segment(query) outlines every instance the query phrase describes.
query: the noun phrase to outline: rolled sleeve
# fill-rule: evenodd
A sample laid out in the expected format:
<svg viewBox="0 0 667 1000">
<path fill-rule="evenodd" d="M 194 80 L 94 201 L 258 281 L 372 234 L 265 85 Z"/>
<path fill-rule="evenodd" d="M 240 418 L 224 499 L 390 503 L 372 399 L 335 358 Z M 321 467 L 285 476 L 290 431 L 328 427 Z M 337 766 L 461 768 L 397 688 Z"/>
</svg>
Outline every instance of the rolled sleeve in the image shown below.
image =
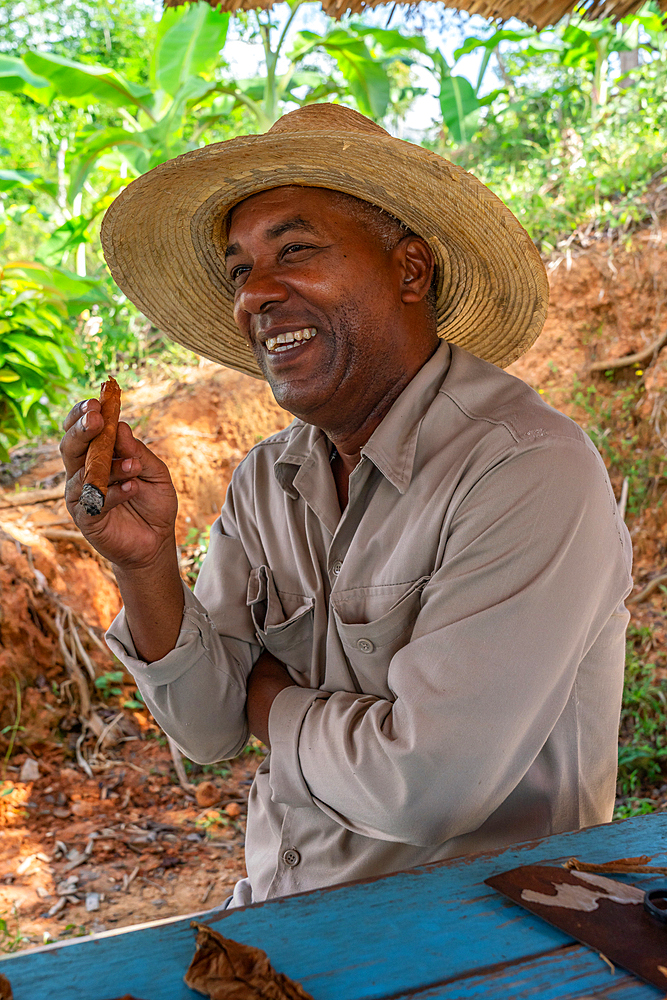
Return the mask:
<svg viewBox="0 0 667 1000">
<path fill-rule="evenodd" d="M 269 736 L 271 747 L 271 759 L 270 780 L 272 796 L 275 800 L 294 807 L 312 806 L 314 801 L 302 773 L 299 754 L 299 736 L 304 718 L 315 701 L 325 700 L 329 697 L 328 693 L 318 690 L 292 686 L 284 689 L 277 695 L 272 704 L 269 716 Z"/>
<path fill-rule="evenodd" d="M 203 764 L 235 756 L 243 749 L 249 736 L 245 711 L 246 690 L 245 679 L 250 668 L 249 655 L 244 643 L 223 640 L 214 627 L 206 610 L 184 584 L 185 605 L 181 627 L 175 647 L 162 659 L 148 663 L 137 658 L 136 650 L 122 610 L 107 632 L 106 639 L 111 650 L 134 677 L 146 704 L 156 721 L 190 759 Z M 234 656 L 232 645 L 236 646 L 238 658 Z"/>
</svg>

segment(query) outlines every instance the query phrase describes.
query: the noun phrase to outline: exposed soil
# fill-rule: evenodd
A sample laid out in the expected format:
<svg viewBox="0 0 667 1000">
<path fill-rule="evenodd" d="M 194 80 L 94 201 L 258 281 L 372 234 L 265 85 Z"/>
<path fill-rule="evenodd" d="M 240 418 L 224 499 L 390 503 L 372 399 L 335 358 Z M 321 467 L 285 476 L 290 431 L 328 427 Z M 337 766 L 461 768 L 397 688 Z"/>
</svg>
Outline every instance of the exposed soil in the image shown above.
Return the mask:
<svg viewBox="0 0 667 1000">
<path fill-rule="evenodd" d="M 100 639 L 121 605 L 109 566 L 76 533 L 59 493 L 63 478 L 56 442 L 14 451 L 12 467 L 0 471 L 0 634 L 0 758 L 8 754 L 4 784 L 0 773 L 0 917 L 7 927 L 0 949 L 18 949 L 51 939 L 205 909 L 220 903 L 244 873 L 243 838 L 247 794 L 261 751 L 257 746 L 236 760 L 205 769 L 190 767 L 187 778 L 197 789 L 180 787 L 167 743 L 137 699 L 132 679 L 123 674 Z M 591 362 L 628 356 L 655 342 L 667 327 L 667 250 L 664 236 L 652 230 L 637 234 L 624 250 L 599 244 L 586 252 L 550 262 L 551 310 L 542 338 L 510 371 L 532 384 L 553 405 L 577 419 L 591 433 L 608 464 L 617 498 L 628 478 L 627 520 L 635 545 L 637 591 L 667 568 L 666 526 L 667 352 L 612 372 L 589 373 Z M 179 495 L 178 535 L 184 576 L 194 573 L 201 553 L 200 534 L 216 517 L 234 468 L 252 445 L 290 422 L 262 383 L 204 362 L 167 380 L 149 376 L 124 392 L 124 417 L 170 467 Z M 652 625 L 658 671 L 665 676 L 665 593 L 659 589 L 632 610 L 639 623 Z M 29 491 L 39 487 L 44 492 L 40 503 L 30 503 Z M 666 785 L 653 796 L 664 805 Z"/>
</svg>

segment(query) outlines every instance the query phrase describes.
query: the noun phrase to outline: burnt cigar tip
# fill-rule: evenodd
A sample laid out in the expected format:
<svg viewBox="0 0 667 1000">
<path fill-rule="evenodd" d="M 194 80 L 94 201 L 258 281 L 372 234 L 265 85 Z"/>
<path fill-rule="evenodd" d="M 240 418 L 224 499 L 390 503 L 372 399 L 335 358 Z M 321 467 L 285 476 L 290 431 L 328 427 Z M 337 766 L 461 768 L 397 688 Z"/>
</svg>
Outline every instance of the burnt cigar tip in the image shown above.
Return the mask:
<svg viewBox="0 0 667 1000">
<path fill-rule="evenodd" d="M 91 484 L 84 484 L 79 502 L 84 508 L 88 515 L 95 516 L 100 514 L 104 505 L 105 496 L 98 487 Z"/>
</svg>

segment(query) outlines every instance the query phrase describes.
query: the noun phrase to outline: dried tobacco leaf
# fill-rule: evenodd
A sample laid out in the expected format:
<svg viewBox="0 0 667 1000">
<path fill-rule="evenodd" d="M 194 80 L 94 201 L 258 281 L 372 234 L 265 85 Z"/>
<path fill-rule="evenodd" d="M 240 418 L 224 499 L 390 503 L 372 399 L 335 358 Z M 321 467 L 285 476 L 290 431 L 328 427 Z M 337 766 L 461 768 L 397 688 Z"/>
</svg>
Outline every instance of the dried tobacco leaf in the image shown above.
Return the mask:
<svg viewBox="0 0 667 1000">
<path fill-rule="evenodd" d="M 206 925 L 192 921 L 192 926 L 197 928 L 196 952 L 184 978 L 186 985 L 213 1000 L 313 1000 L 310 994 L 306 993 L 300 985 L 272 968 L 265 952 L 251 946 L 244 945 L 226 938 Z"/>
<path fill-rule="evenodd" d="M 13 994 L 11 986 L 8 979 L 4 975 L 0 974 L 0 1000 L 13 1000 Z"/>
<path fill-rule="evenodd" d="M 653 866 L 648 863 L 652 860 L 652 856 L 645 855 L 643 856 L 621 859 L 599 864 L 583 862 L 576 858 L 571 858 L 562 866 L 567 869 L 582 872 L 628 874 L 642 873 L 667 875 L 667 866 Z"/>
</svg>

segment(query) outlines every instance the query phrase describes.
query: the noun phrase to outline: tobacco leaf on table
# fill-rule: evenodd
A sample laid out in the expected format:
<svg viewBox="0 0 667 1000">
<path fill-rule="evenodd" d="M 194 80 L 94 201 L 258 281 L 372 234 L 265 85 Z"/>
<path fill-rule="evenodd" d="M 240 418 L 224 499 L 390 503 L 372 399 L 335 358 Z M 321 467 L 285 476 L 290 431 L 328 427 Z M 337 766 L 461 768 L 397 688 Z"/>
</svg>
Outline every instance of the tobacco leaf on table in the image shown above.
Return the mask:
<svg viewBox="0 0 667 1000">
<path fill-rule="evenodd" d="M 644 855 L 639 857 L 625 858 L 603 863 L 588 863 L 572 857 L 562 866 L 567 869 L 583 872 L 629 874 L 658 874 L 667 875 L 667 866 L 653 866 L 648 863 L 652 860 L 652 856 Z"/>
<path fill-rule="evenodd" d="M 195 954 L 184 978 L 186 985 L 213 1000 L 314 1000 L 299 984 L 273 969 L 265 952 L 255 947 L 244 945 L 226 938 L 206 925 L 195 922 L 190 925 L 198 929 Z"/>
<path fill-rule="evenodd" d="M 11 986 L 8 979 L 4 975 L 0 974 L 0 1000 L 13 1000 L 13 995 Z"/>
</svg>

